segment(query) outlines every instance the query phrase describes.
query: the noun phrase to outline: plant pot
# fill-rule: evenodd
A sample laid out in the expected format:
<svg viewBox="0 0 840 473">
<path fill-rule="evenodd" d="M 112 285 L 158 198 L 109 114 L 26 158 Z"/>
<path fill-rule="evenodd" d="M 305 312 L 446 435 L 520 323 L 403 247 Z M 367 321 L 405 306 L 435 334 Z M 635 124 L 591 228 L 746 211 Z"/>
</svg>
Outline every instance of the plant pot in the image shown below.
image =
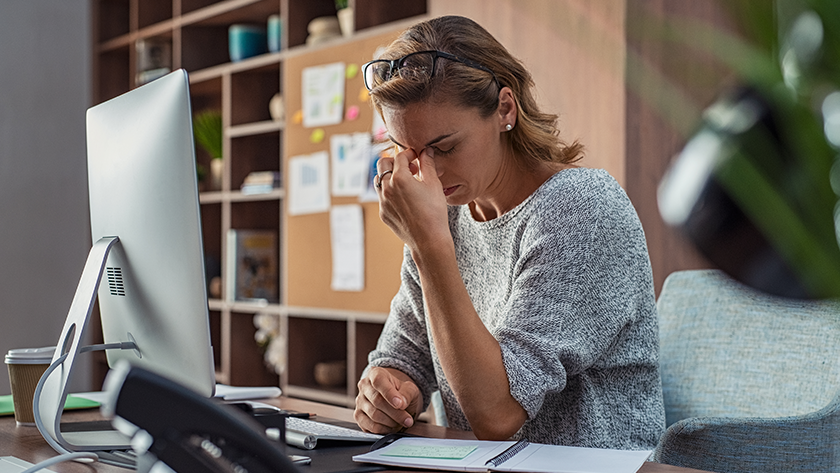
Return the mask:
<svg viewBox="0 0 840 473">
<path fill-rule="evenodd" d="M 354 16 L 352 7 L 348 7 L 337 11 L 337 14 L 341 31 L 343 36 L 347 37 L 353 35 L 354 31 Z"/>
<path fill-rule="evenodd" d="M 210 160 L 210 190 L 217 191 L 222 189 L 223 160 L 220 158 L 215 158 Z"/>
</svg>

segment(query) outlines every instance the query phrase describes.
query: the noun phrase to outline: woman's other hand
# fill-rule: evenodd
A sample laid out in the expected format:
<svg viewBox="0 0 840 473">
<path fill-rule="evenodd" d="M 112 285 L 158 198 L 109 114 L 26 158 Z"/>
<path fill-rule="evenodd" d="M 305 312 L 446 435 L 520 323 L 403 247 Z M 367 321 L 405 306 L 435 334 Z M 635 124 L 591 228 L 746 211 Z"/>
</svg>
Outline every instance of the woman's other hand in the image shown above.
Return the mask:
<svg viewBox="0 0 840 473">
<path fill-rule="evenodd" d="M 354 418 L 362 430 L 378 434 L 385 434 L 398 431 L 411 427 L 414 423 L 414 419 L 422 408 L 422 396 L 418 387 L 407 375 L 398 370 L 389 368 L 374 367 L 370 369 L 367 376 L 358 383 L 359 393 L 356 398 L 356 404 Z"/>
</svg>

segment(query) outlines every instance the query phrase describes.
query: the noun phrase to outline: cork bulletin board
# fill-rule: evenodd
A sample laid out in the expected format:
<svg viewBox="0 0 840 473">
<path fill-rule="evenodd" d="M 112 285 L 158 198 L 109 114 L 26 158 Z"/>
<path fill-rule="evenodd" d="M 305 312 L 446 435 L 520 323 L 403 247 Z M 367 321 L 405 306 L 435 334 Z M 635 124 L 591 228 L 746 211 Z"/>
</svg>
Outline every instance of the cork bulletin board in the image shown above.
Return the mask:
<svg viewBox="0 0 840 473">
<path fill-rule="evenodd" d="M 388 312 L 390 301 L 399 288 L 400 281 L 399 270 L 402 259 L 403 244 L 379 218 L 377 202 L 360 202 L 359 197 L 338 197 L 330 195 L 331 205 L 360 204 L 363 209 L 364 233 L 364 285 L 361 291 L 335 291 L 331 289 L 332 263 L 329 212 L 300 215 L 287 215 L 284 233 L 286 271 L 285 292 L 288 306 L 295 306 L 384 313 Z M 330 150 L 330 137 L 335 134 L 348 134 L 371 131 L 374 111 L 363 93 L 365 89 L 361 72 L 346 78 L 344 94 L 344 118 L 339 124 L 312 128 L 303 127 L 298 111 L 302 110 L 302 73 L 305 68 L 342 62 L 349 66 L 360 67 L 372 58 L 377 48 L 389 44 L 410 22 L 391 27 L 386 31 L 362 32 L 354 40 L 337 42 L 333 45 L 324 45 L 290 57 L 284 62 L 283 85 L 286 107 L 286 125 L 283 162 L 283 172 L 288 190 L 289 158 Z M 316 128 L 323 130 L 323 139 L 319 142 L 312 142 L 311 137 Z M 358 116 L 351 120 L 346 117 L 347 109 L 358 106 Z"/>
</svg>

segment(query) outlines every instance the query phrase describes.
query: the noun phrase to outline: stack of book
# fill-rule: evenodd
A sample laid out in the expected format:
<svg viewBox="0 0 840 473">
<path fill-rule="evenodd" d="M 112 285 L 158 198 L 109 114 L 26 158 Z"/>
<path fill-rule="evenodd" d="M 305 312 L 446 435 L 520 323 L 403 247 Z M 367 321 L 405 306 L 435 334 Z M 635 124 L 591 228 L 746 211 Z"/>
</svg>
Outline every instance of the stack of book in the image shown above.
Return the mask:
<svg viewBox="0 0 840 473">
<path fill-rule="evenodd" d="M 280 173 L 275 171 L 258 171 L 256 172 L 251 172 L 245 179 L 241 187 L 241 192 L 247 195 L 269 193 L 273 190 L 280 187 Z"/>
</svg>

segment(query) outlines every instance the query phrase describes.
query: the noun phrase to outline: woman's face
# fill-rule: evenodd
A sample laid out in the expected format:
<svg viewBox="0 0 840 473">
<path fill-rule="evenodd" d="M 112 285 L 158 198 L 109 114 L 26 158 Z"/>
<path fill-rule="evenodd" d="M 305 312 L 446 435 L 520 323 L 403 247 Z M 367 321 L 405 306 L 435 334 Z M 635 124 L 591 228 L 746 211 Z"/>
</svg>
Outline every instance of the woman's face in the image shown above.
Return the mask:
<svg viewBox="0 0 840 473">
<path fill-rule="evenodd" d="M 425 148 L 433 149 L 433 161 L 448 205 L 461 205 L 492 198 L 493 194 L 501 189 L 506 168 L 514 165 L 505 153 L 500 132 L 504 127 L 498 114 L 485 118 L 481 117 L 476 109 L 462 107 L 444 103 L 415 103 L 402 108 L 383 108 L 383 115 L 391 140 L 402 149 L 411 149 L 419 156 Z"/>
</svg>

